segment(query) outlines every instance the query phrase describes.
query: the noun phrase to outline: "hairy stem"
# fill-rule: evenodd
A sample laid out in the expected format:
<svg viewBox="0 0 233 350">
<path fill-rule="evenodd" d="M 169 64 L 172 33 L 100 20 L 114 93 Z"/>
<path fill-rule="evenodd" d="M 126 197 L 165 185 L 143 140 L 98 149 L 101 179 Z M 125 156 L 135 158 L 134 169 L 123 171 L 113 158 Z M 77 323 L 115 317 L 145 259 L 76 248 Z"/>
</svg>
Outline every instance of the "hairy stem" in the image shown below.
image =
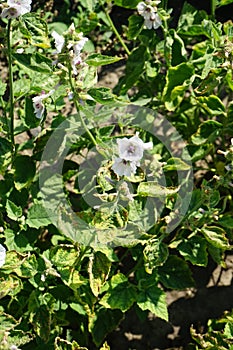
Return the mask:
<svg viewBox="0 0 233 350">
<path fill-rule="evenodd" d="M 103 6 L 106 16 L 111 27 L 114 33 L 118 39 L 122 46 L 126 52 L 129 57 L 130 53 L 130 52 L 128 48 L 124 42 L 121 36 L 117 30 L 109 14 L 104 6 Z"/>
<path fill-rule="evenodd" d="M 79 115 L 80 120 L 82 125 L 84 129 L 95 146 L 97 145 L 97 141 L 95 139 L 93 135 L 87 126 L 80 112 L 80 109 L 77 100 L 77 95 L 75 91 L 74 84 L 73 86 L 72 73 L 70 68 L 69 70 L 69 80 L 72 92 L 73 92 L 74 97 L 74 101 L 75 107 Z"/>
<path fill-rule="evenodd" d="M 12 60 L 11 41 L 11 19 L 9 19 L 7 27 L 7 43 L 8 55 L 9 83 L 9 105 L 10 103 L 9 110 L 9 121 L 10 125 L 9 130 L 9 136 L 11 141 L 12 149 L 12 156 L 14 155 L 15 149 L 14 130 L 14 92 L 13 79 Z"/>
</svg>

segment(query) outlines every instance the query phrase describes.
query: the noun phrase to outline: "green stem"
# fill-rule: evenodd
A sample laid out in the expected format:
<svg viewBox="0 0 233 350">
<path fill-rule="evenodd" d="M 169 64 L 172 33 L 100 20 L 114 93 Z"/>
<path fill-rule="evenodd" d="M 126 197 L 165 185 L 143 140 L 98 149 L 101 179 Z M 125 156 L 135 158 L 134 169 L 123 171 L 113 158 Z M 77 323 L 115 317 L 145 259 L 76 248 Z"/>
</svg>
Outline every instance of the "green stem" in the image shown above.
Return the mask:
<svg viewBox="0 0 233 350">
<path fill-rule="evenodd" d="M 217 3 L 216 5 L 216 0 L 211 0 L 211 16 L 214 20 L 215 18 L 215 13 L 216 7 Z"/>
<path fill-rule="evenodd" d="M 83 127 L 88 135 L 90 139 L 96 147 L 97 143 L 98 144 L 93 135 L 87 126 L 80 112 L 80 109 L 77 100 L 77 95 L 74 88 L 72 78 L 72 73 L 70 68 L 69 71 L 69 80 L 71 88 L 72 91 L 74 95 L 74 99 L 75 107 L 79 115 L 80 120 Z"/>
<path fill-rule="evenodd" d="M 7 41 L 8 57 L 9 77 L 9 88 L 10 92 L 9 101 L 10 105 L 9 108 L 9 112 L 10 126 L 9 128 L 10 138 L 12 146 L 12 157 L 14 154 L 15 150 L 14 131 L 14 92 L 13 79 L 12 60 L 11 41 L 11 19 L 9 19 L 7 29 Z"/>
<path fill-rule="evenodd" d="M 122 46 L 126 52 L 129 57 L 130 53 L 130 52 L 128 48 L 121 37 L 114 24 L 109 14 L 104 6 L 103 7 L 103 8 L 105 12 L 107 18 L 111 27 L 112 27 L 112 29 Z"/>
</svg>

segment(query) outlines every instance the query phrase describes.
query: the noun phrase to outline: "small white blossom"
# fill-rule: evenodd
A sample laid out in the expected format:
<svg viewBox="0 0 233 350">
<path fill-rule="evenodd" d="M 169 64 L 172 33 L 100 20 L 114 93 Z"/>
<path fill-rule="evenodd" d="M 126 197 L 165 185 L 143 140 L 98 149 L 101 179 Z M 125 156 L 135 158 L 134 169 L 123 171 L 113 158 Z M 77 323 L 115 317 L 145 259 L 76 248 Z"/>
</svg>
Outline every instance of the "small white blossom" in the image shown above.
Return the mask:
<svg viewBox="0 0 233 350">
<path fill-rule="evenodd" d="M 118 157 L 114 159 L 114 162 L 112 166 L 112 169 L 117 175 L 122 176 L 131 176 L 131 174 L 135 174 L 137 167 L 135 162 L 133 162 L 127 161 Z"/>
<path fill-rule="evenodd" d="M 18 48 L 16 51 L 17 54 L 22 54 L 24 51 L 24 49 L 22 48 Z"/>
<path fill-rule="evenodd" d="M 82 36 L 80 40 L 76 43 L 73 46 L 75 55 L 79 55 L 85 44 L 88 40 L 88 39 L 89 38 L 85 37 Z"/>
<path fill-rule="evenodd" d="M 8 0 L 7 3 L 9 7 L 2 10 L 1 17 L 4 18 L 10 19 L 12 18 L 16 18 L 22 15 L 31 11 L 31 0 Z"/>
<path fill-rule="evenodd" d="M 159 28 L 161 26 L 162 22 L 158 14 L 157 13 L 153 13 L 150 18 L 146 19 L 145 18 L 144 25 L 149 29 L 153 29 L 151 28 L 155 29 Z"/>
<path fill-rule="evenodd" d="M 143 157 L 143 151 L 146 150 L 152 149 L 153 145 L 153 143 L 152 142 L 144 143 L 138 136 L 138 134 L 137 134 L 129 139 L 125 138 L 121 139 L 117 139 L 119 155 L 120 157 L 121 158 L 127 161 L 132 161 L 136 163 Z M 140 164 L 135 164 L 138 165 Z"/>
<path fill-rule="evenodd" d="M 43 93 L 40 95 L 33 98 L 32 97 L 34 111 L 36 118 L 41 119 L 44 113 L 45 107 L 42 101 L 50 96 L 54 93 L 54 90 L 52 90 L 48 93 L 47 94 Z"/>
<path fill-rule="evenodd" d="M 138 13 L 144 18 L 144 24 L 148 29 L 152 29 L 152 28 L 156 29 L 160 27 L 162 23 L 162 22 L 157 12 L 157 7 L 156 5 L 160 3 L 160 1 L 156 1 L 154 6 L 153 6 L 149 4 L 153 4 L 153 2 L 147 1 L 146 3 L 144 2 L 139 2 L 137 6 Z"/>
<path fill-rule="evenodd" d="M 81 66 L 80 65 L 82 62 L 81 54 L 81 50 L 82 50 L 85 44 L 88 40 L 88 38 L 82 36 L 82 32 L 81 34 L 81 39 L 73 45 L 73 51 L 74 49 L 73 53 L 72 51 L 73 57 L 71 61 L 71 64 L 74 76 L 78 74 L 77 66 Z"/>
<path fill-rule="evenodd" d="M 72 58 L 71 62 L 72 70 L 73 70 L 73 74 L 76 75 L 78 74 L 77 66 L 78 66 L 82 63 L 82 59 L 80 55 L 76 55 Z"/>
<path fill-rule="evenodd" d="M 56 52 L 55 50 L 54 54 L 62 53 L 61 52 L 64 46 L 65 42 L 65 38 L 62 35 L 58 34 L 54 29 L 51 34 L 55 41 Z"/>
<path fill-rule="evenodd" d="M 6 254 L 6 250 L 0 243 L 0 268 L 5 264 Z"/>
</svg>

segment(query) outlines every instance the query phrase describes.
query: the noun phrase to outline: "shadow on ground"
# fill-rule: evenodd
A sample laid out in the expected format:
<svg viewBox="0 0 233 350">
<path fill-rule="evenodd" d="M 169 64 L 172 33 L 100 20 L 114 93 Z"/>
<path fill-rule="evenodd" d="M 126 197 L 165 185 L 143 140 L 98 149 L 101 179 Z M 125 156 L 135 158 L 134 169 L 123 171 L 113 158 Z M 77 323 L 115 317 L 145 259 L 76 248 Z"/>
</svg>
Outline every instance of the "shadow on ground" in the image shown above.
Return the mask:
<svg viewBox="0 0 233 350">
<path fill-rule="evenodd" d="M 223 285 L 225 280 L 218 280 L 218 285 L 210 286 L 210 281 L 216 268 L 217 267 L 212 261 L 207 268 L 199 268 L 195 267 L 193 274 L 196 284 L 196 290 L 188 293 L 178 291 L 167 292 L 169 307 L 168 306 L 169 316 L 169 323 L 152 315 L 144 321 L 140 321 L 134 309 L 129 311 L 117 330 L 110 334 L 108 338 L 108 342 L 112 350 L 166 350 L 170 349 L 177 350 L 185 350 L 192 340 L 190 336 L 190 328 L 192 325 L 200 332 L 205 331 L 208 319 L 221 317 L 225 311 L 233 309 L 233 284 L 231 280 L 229 285 Z M 230 273 L 232 278 L 232 269 Z"/>
</svg>

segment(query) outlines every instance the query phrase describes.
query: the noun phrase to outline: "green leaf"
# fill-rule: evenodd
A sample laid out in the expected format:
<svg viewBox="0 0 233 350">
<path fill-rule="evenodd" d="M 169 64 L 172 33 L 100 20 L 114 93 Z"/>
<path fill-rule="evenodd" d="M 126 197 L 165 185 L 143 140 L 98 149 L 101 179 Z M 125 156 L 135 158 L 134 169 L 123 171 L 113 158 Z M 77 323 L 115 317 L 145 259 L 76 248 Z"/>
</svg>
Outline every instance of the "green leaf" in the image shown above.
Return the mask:
<svg viewBox="0 0 233 350">
<path fill-rule="evenodd" d="M 194 73 L 194 67 L 189 63 L 184 63 L 184 62 L 174 67 L 169 67 L 166 78 L 166 83 L 164 89 L 162 98 L 165 103 L 166 108 L 170 111 L 173 111 L 181 102 L 183 100 L 184 94 L 190 84 L 190 80 Z"/>
<path fill-rule="evenodd" d="M 159 278 L 159 279 L 163 285 L 167 288 L 180 290 L 194 286 L 194 282 L 191 275 L 191 271 L 190 271 L 188 266 L 187 263 L 180 258 L 176 256 L 172 255 L 170 255 L 163 266 L 158 268 Z"/>
<path fill-rule="evenodd" d="M 200 104 L 201 108 L 202 108 L 209 114 L 213 116 L 225 114 L 226 112 L 225 106 L 224 105 L 218 96 L 212 95 L 208 96 L 204 96 L 198 97 L 198 101 Z"/>
<path fill-rule="evenodd" d="M 207 245 L 205 239 L 201 237 L 195 236 L 194 236 L 187 239 L 182 239 L 182 241 L 177 247 L 180 253 L 185 259 L 189 261 L 194 265 L 202 266 L 206 266 L 208 262 Z"/>
<path fill-rule="evenodd" d="M 52 262 L 55 266 L 74 266 L 75 263 L 79 255 L 77 250 L 72 246 L 74 245 L 68 245 L 62 244 L 60 245 L 55 247 L 50 250 L 50 258 Z"/>
<path fill-rule="evenodd" d="M 106 308 L 116 309 L 120 309 L 123 312 L 127 311 L 132 305 L 135 302 L 137 293 L 136 290 L 135 286 L 129 283 L 126 277 L 122 274 L 118 273 L 118 274 L 113 276 L 109 283 L 109 288 L 106 293 L 100 301 L 99 303 L 105 307 Z"/>
<path fill-rule="evenodd" d="M 215 247 L 221 249 L 225 249 L 223 250 L 229 249 L 230 246 L 228 240 L 225 235 L 225 230 L 222 228 L 215 226 L 206 226 L 202 228 L 201 231 L 208 242 Z"/>
<path fill-rule="evenodd" d="M 231 4 L 232 2 L 233 4 L 233 0 L 218 0 L 217 5 L 217 7 L 219 7 Z"/>
<path fill-rule="evenodd" d="M 212 142 L 216 139 L 220 132 L 222 128 L 222 124 L 214 120 L 206 120 L 208 121 L 204 121 L 199 127 L 197 131 L 191 138 L 192 142 L 196 145 L 200 145 L 205 144 L 208 140 L 208 142 Z"/>
<path fill-rule="evenodd" d="M 141 182 L 138 187 L 137 192 L 138 196 L 153 197 L 158 197 L 175 194 L 176 193 L 178 192 L 179 188 L 165 187 L 160 185 L 155 181 L 150 181 L 146 182 Z"/>
<path fill-rule="evenodd" d="M 15 205 L 15 203 L 14 203 L 8 199 L 7 200 L 6 205 L 6 209 L 8 217 L 13 220 L 17 221 L 22 215 L 22 208 L 19 206 Z"/>
<path fill-rule="evenodd" d="M 88 57 L 85 61 L 88 65 L 97 67 L 100 66 L 111 64 L 119 61 L 123 59 L 122 57 L 112 56 L 108 56 L 100 54 L 92 54 L 88 56 Z"/>
<path fill-rule="evenodd" d="M 89 350 L 85 347 L 80 347 L 76 341 L 73 341 L 71 342 L 67 340 L 62 339 L 59 337 L 58 336 L 55 340 L 54 347 L 55 350 Z"/>
<path fill-rule="evenodd" d="M 43 48 L 43 49 L 51 47 L 50 46 L 50 42 L 48 36 L 47 22 L 38 14 L 34 13 L 28 13 L 26 14 L 20 18 L 20 29 L 23 35 L 30 41 L 33 46 L 37 46 Z"/>
<path fill-rule="evenodd" d="M 170 159 L 165 163 L 167 164 L 163 166 L 163 170 L 166 171 L 177 171 L 182 170 L 180 171 L 190 170 L 191 165 L 186 163 L 181 159 L 179 158 L 175 158 L 175 157 Z"/>
<path fill-rule="evenodd" d="M 175 66 L 185 61 L 186 61 L 186 56 L 187 54 L 184 43 L 182 39 L 177 33 L 174 29 L 171 29 L 169 33 L 173 39 L 173 41 L 171 47 L 171 62 L 172 66 Z"/>
<path fill-rule="evenodd" d="M 42 73 L 52 73 L 52 61 L 39 53 L 27 54 L 20 54 L 14 53 L 13 56 L 13 58 L 26 67 L 34 71 Z"/>
<path fill-rule="evenodd" d="M 3 333 L 7 331 L 8 332 L 13 329 L 18 325 L 18 321 L 15 320 L 12 316 L 5 313 L 1 310 L 0 313 L 0 325 L 1 323 L 0 336 L 2 331 Z"/>
<path fill-rule="evenodd" d="M 152 240 L 148 240 L 146 245 L 143 251 L 144 264 L 146 272 L 150 274 L 151 274 L 156 267 L 159 266 L 163 265 L 166 260 L 168 256 L 168 249 L 167 245 L 157 239 L 150 239 Z"/>
<path fill-rule="evenodd" d="M 30 227 L 39 228 L 44 226 L 44 227 L 52 223 L 51 219 L 49 218 L 51 217 L 41 203 L 35 203 L 29 208 L 28 212 L 28 216 L 26 222 Z"/>
<path fill-rule="evenodd" d="M 4 84 L 1 78 L 0 79 L 0 96 L 3 96 L 5 93 L 7 85 L 5 82 Z"/>
<path fill-rule="evenodd" d="M 233 229 L 233 216 L 230 214 L 225 214 L 223 215 L 219 218 L 218 223 L 225 228 Z"/>
<path fill-rule="evenodd" d="M 29 186 L 32 181 L 35 175 L 36 171 L 36 166 L 34 161 L 30 156 L 24 155 L 20 155 L 15 158 L 13 165 L 15 170 L 14 175 L 15 186 L 17 190 L 21 190 L 23 188 Z"/>
<path fill-rule="evenodd" d="M 90 315 L 89 320 L 89 332 L 91 333 L 93 340 L 97 347 L 101 346 L 100 345 L 103 341 L 107 334 L 108 334 L 115 329 L 122 319 L 123 317 L 123 313 L 119 310 L 113 310 L 101 308 L 95 312 L 95 314 Z"/>
<path fill-rule="evenodd" d="M 0 137 L 0 171 L 1 175 L 3 173 L 5 168 L 10 164 L 11 160 L 11 148 L 12 150 L 11 144 L 7 139 Z"/>
<path fill-rule="evenodd" d="M 143 16 L 133 15 L 131 16 L 130 16 L 128 20 L 129 22 L 128 30 L 127 34 L 127 38 L 130 40 L 132 40 L 136 38 L 140 33 L 142 29 L 144 24 L 144 21 L 142 17 Z"/>
<path fill-rule="evenodd" d="M 39 119 L 35 117 L 34 109 L 32 99 L 31 97 L 26 97 L 25 100 L 25 113 L 21 117 L 23 120 L 25 124 L 29 129 L 34 128 L 35 128 L 39 125 L 40 121 Z"/>
<path fill-rule="evenodd" d="M 194 88 L 195 93 L 199 94 L 213 93 L 214 88 L 219 85 L 219 77 L 221 76 L 222 70 L 223 69 L 216 68 L 212 68 L 210 67 L 211 65 L 208 61 L 208 57 L 211 56 L 209 59 L 210 61 L 211 59 L 210 63 L 213 61 L 213 56 L 207 54 L 206 62 L 206 66 L 208 65 L 209 67 L 205 67 L 207 68 L 205 69 L 203 69 L 202 73 L 205 77 L 195 89 Z M 209 71 L 208 73 L 205 71 L 209 69 Z"/>
<path fill-rule="evenodd" d="M 0 299 L 6 296 L 16 296 L 23 288 L 23 284 L 21 280 L 16 276 L 12 274 L 10 275 L 6 275 L 2 277 L 0 277 Z"/>
<path fill-rule="evenodd" d="M 9 273 L 13 272 L 17 274 L 20 277 L 26 278 L 30 278 L 34 276 L 38 271 L 38 265 L 37 260 L 34 254 L 21 254 L 15 251 L 8 251 L 6 256 L 6 260 L 4 265 L 2 269 L 5 273 Z"/>
<path fill-rule="evenodd" d="M 116 98 L 115 95 L 113 95 L 110 88 L 102 87 L 100 88 L 93 88 L 89 90 L 88 89 L 88 93 L 95 101 L 104 105 L 107 104 L 112 103 L 115 99 Z"/>
<path fill-rule="evenodd" d="M 111 266 L 111 262 L 109 260 L 106 256 L 106 255 L 100 252 L 96 252 L 95 254 L 94 252 L 94 256 L 90 257 L 89 264 L 89 272 L 90 286 L 94 295 L 97 297 L 99 295 L 102 285 L 104 284 L 108 277 L 108 275 L 110 271 Z"/>
<path fill-rule="evenodd" d="M 156 286 L 152 286 L 144 290 L 139 292 L 138 295 L 137 300 L 137 304 L 143 311 L 148 310 L 157 316 L 167 321 L 168 321 L 168 312 L 166 302 L 166 296 L 164 292 L 159 288 Z"/>
<path fill-rule="evenodd" d="M 140 1 L 141 0 L 114 0 L 114 4 L 118 6 L 131 9 L 135 9 L 137 5 Z"/>
<path fill-rule="evenodd" d="M 143 45 L 140 45 L 139 47 L 133 50 L 128 58 L 126 65 L 126 69 L 125 76 L 119 81 L 119 85 L 118 89 L 119 89 L 121 94 L 123 95 L 137 82 L 139 77 L 142 73 L 144 68 L 145 62 L 147 60 L 148 56 L 147 47 Z"/>
</svg>

